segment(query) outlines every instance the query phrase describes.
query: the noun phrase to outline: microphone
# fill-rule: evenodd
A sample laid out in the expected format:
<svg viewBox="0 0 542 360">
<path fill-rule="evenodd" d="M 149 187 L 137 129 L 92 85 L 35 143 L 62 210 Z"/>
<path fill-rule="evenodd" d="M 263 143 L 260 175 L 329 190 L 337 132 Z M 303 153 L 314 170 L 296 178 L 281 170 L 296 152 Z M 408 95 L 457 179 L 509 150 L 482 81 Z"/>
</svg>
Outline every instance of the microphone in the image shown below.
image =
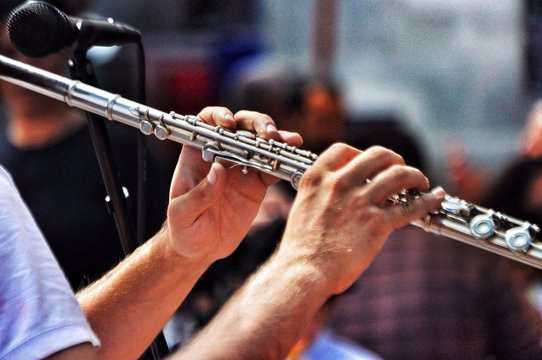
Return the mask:
<svg viewBox="0 0 542 360">
<path fill-rule="evenodd" d="M 115 23 L 111 20 L 95 20 L 79 18 L 68 16 L 57 8 L 46 2 L 40 1 L 29 1 L 13 9 L 8 16 L 7 23 L 9 37 L 15 48 L 23 54 L 30 57 L 43 57 L 65 48 L 72 47 L 79 50 L 87 50 L 93 46 L 111 46 L 140 41 L 141 35 L 137 29 L 124 24 Z"/>
</svg>

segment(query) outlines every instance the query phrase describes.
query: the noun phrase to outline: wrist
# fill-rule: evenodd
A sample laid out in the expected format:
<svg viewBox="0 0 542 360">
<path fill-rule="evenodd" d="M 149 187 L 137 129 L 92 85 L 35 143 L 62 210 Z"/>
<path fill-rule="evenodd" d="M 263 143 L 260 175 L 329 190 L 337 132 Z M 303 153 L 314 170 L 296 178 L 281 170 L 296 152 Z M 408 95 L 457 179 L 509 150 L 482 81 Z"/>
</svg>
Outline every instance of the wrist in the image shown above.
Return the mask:
<svg viewBox="0 0 542 360">
<path fill-rule="evenodd" d="M 362 261 L 357 261 L 353 256 L 351 250 L 342 248 L 334 245 L 330 246 L 321 241 L 300 241 L 290 232 L 286 232 L 277 251 L 277 257 L 280 257 L 291 263 L 296 263 L 301 264 L 306 267 L 305 271 L 310 271 L 313 277 L 317 277 L 317 281 L 314 285 L 329 297 L 343 292 L 350 287 L 362 271 L 361 266 Z"/>
<path fill-rule="evenodd" d="M 297 283 L 304 294 L 311 293 L 314 298 L 321 299 L 322 303 L 326 301 L 330 296 L 334 295 L 334 285 L 321 266 L 318 265 L 314 255 L 302 249 L 297 249 L 281 246 L 271 259 L 269 266 L 273 268 L 275 273 L 280 274 L 285 274 L 285 281 Z"/>
<path fill-rule="evenodd" d="M 175 268 L 182 272 L 186 272 L 187 269 L 191 269 L 195 272 L 199 272 L 203 273 L 214 261 L 202 256 L 198 257 L 191 256 L 187 256 L 180 251 L 175 245 L 175 240 L 171 238 L 170 232 L 166 223 L 155 235 L 150 242 L 154 242 L 157 249 L 156 253 L 162 258 L 165 263 L 171 263 L 176 265 Z"/>
</svg>

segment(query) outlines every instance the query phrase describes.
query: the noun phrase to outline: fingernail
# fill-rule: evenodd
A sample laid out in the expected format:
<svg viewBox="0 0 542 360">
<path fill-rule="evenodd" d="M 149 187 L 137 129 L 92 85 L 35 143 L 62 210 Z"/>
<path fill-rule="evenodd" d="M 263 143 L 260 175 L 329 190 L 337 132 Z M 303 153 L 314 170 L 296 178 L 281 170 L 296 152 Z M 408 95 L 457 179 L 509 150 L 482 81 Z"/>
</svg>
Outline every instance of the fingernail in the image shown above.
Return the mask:
<svg viewBox="0 0 542 360">
<path fill-rule="evenodd" d="M 225 113 L 223 117 L 225 117 L 223 118 L 229 121 L 234 122 L 235 122 L 235 121 L 232 114 L 230 113 Z"/>
<path fill-rule="evenodd" d="M 444 198 L 444 197 L 446 194 L 445 190 L 440 186 L 438 186 L 431 190 L 431 194 L 438 198 Z"/>
<path fill-rule="evenodd" d="M 276 133 L 278 131 L 275 125 L 273 124 L 267 124 L 266 129 L 267 132 L 270 133 Z"/>
<path fill-rule="evenodd" d="M 215 167 L 215 163 L 213 163 L 207 176 L 207 181 L 212 185 L 216 184 L 217 180 L 217 173 Z"/>
</svg>

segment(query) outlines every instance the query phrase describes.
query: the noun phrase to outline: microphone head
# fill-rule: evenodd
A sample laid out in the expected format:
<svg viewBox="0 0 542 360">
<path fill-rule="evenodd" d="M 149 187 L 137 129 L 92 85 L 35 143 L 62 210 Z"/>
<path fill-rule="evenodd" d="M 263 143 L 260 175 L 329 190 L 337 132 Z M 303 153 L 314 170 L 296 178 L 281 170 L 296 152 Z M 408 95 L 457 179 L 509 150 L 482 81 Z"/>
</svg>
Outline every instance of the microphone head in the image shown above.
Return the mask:
<svg viewBox="0 0 542 360">
<path fill-rule="evenodd" d="M 8 34 L 12 43 L 18 51 L 27 56 L 32 57 L 43 57 L 58 51 L 70 45 L 74 41 L 76 34 L 67 16 L 55 7 L 45 2 L 39 1 L 31 1 L 22 4 L 12 10 L 8 16 L 7 22 Z"/>
</svg>

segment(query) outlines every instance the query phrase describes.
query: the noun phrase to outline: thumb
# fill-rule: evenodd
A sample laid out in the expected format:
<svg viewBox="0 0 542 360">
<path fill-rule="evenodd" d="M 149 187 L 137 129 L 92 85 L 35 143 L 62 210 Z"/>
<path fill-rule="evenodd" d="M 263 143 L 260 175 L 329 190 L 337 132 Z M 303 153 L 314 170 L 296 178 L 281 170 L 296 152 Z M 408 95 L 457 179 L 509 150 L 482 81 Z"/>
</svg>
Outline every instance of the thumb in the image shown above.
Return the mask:
<svg viewBox="0 0 542 360">
<path fill-rule="evenodd" d="M 168 208 L 168 219 L 178 225 L 189 225 L 195 221 L 198 217 L 208 209 L 220 198 L 224 191 L 226 179 L 226 173 L 225 169 L 221 164 L 214 162 L 211 166 L 209 172 L 206 177 L 201 180 L 196 186 L 189 191 L 177 197 L 171 199 Z"/>
</svg>

